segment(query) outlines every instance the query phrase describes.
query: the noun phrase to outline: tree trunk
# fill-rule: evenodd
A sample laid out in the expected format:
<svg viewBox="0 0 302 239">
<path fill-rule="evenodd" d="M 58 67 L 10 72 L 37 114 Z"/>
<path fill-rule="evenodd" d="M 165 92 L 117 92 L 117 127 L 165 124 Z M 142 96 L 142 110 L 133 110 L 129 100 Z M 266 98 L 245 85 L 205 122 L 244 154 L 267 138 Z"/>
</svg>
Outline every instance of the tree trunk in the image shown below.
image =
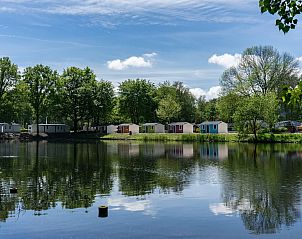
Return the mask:
<svg viewBox="0 0 302 239">
<path fill-rule="evenodd" d="M 78 124 L 76 109 L 74 109 L 73 121 L 74 131 L 76 134 L 77 130 L 77 122 Z"/>
<path fill-rule="evenodd" d="M 255 121 L 253 121 L 253 131 L 255 140 L 257 143 L 257 131 L 256 126 L 257 128 L 257 122 Z"/>
<path fill-rule="evenodd" d="M 36 119 L 37 131 L 37 135 L 39 138 L 39 110 L 36 110 Z"/>
<path fill-rule="evenodd" d="M 74 127 L 74 131 L 76 134 L 77 130 L 77 119 L 75 117 L 73 123 Z"/>
</svg>

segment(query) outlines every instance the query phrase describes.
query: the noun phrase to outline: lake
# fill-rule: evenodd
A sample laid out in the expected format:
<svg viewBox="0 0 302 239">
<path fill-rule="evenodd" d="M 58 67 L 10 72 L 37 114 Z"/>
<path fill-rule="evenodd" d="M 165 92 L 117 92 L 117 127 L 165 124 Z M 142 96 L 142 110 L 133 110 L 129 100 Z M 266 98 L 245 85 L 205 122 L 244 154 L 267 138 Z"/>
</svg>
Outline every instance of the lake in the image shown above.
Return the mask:
<svg viewBox="0 0 302 239">
<path fill-rule="evenodd" d="M 116 142 L 62 143 L 48 143 L 43 141 L 38 143 L 34 142 L 27 143 L 5 142 L 0 143 L 0 238 L 177 238 L 301 238 L 302 233 L 301 212 L 302 172 L 302 145 L 294 144 L 274 144 L 268 145 L 207 143 L 203 144 Z M 109 207 L 108 217 L 99 217 L 98 208 L 101 204 Z M 18 188 L 17 193 L 10 193 L 10 188 Z"/>
</svg>

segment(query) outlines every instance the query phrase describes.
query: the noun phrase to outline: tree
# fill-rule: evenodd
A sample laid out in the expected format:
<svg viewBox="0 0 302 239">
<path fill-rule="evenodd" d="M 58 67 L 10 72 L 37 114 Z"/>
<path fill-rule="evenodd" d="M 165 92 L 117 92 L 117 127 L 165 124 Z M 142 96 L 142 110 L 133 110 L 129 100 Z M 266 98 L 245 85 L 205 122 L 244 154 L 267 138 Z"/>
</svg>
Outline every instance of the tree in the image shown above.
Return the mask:
<svg viewBox="0 0 302 239">
<path fill-rule="evenodd" d="M 100 80 L 102 81 L 95 82 L 95 86 L 93 90 L 93 110 L 94 124 L 96 125 L 100 125 L 100 121 L 103 123 L 108 123 L 109 119 L 110 121 L 111 114 L 113 110 L 114 104 L 114 90 L 113 86 L 111 82 Z"/>
<path fill-rule="evenodd" d="M 172 86 L 176 89 L 176 98 L 179 103 L 181 107 L 179 118 L 180 121 L 186 121 L 190 122 L 194 121 L 195 115 L 195 98 L 189 90 L 189 88 L 185 87 L 182 82 L 174 82 Z"/>
<path fill-rule="evenodd" d="M 13 64 L 8 57 L 2 57 L 4 58 L 0 58 L 0 121 L 8 121 L 6 122 L 12 121 L 14 117 L 13 106 L 11 100 L 11 93 L 19 79 L 20 78 L 17 65 Z"/>
<path fill-rule="evenodd" d="M 49 95 L 54 84 L 58 77 L 58 75 L 56 71 L 51 70 L 51 68 L 47 66 L 41 65 L 37 65 L 35 66 L 26 68 L 23 74 L 23 81 L 27 84 L 30 103 L 34 110 L 35 114 L 35 119 L 37 126 L 37 135 L 39 135 L 39 122 L 41 113 L 43 112 L 46 100 Z"/>
<path fill-rule="evenodd" d="M 6 91 L 15 86 L 16 83 L 20 76 L 19 77 L 18 69 L 17 65 L 13 64 L 8 57 L 2 57 L 4 58 L 0 58 L 0 102 L 2 98 L 2 97 Z"/>
<path fill-rule="evenodd" d="M 206 119 L 206 101 L 204 96 L 202 96 L 198 98 L 196 104 L 195 121 L 195 123 L 200 123 L 205 121 Z"/>
<path fill-rule="evenodd" d="M 271 130 L 273 126 L 277 119 L 277 112 L 278 102 L 274 93 L 271 93 L 264 96 L 255 95 L 242 99 L 234 115 L 234 119 L 236 127 L 240 133 L 249 133 L 249 132 L 253 133 L 256 141 L 257 141 L 257 134 L 263 124 L 267 124 Z"/>
<path fill-rule="evenodd" d="M 181 121 L 188 121 L 190 122 L 194 121 L 195 117 L 195 98 L 189 90 L 189 88 L 185 87 L 182 82 L 175 82 L 172 84 L 169 82 L 163 82 L 165 83 L 159 85 L 156 98 L 158 102 L 170 95 L 172 99 L 174 99 L 180 106 L 180 111 L 178 115 L 178 117 L 174 117 L 174 120 Z"/>
<path fill-rule="evenodd" d="M 208 121 L 213 121 L 218 120 L 219 117 L 217 107 L 217 99 L 213 99 L 211 100 L 207 102 L 206 101 L 205 110 L 205 119 Z"/>
<path fill-rule="evenodd" d="M 281 54 L 271 46 L 258 46 L 254 47 L 248 48 L 243 52 L 241 60 L 238 66 L 232 67 L 224 72 L 221 79 L 222 90 L 224 94 L 231 92 L 238 94 L 242 96 L 247 96 L 255 94 L 260 95 L 265 95 L 271 92 L 275 92 L 280 99 L 283 85 L 287 85 L 294 86 L 299 80 L 299 66 L 298 61 L 288 54 L 287 53 Z"/>
<path fill-rule="evenodd" d="M 96 77 L 92 70 L 87 67 L 85 69 L 81 69 L 76 67 L 70 67 L 65 69 L 62 75 L 62 93 L 64 100 L 63 104 L 64 106 L 66 116 L 71 120 L 73 124 L 73 128 L 74 132 L 78 132 L 78 124 L 80 120 L 87 118 L 88 114 L 91 112 L 91 108 L 93 108 L 93 99 L 92 101 L 93 94 L 92 90 L 96 80 L 95 79 Z"/>
<path fill-rule="evenodd" d="M 302 97 L 302 81 L 300 81 L 295 87 L 291 87 L 285 86 L 283 89 L 283 93 L 282 100 L 285 105 L 291 110 L 292 119 L 295 118 L 300 119 L 301 115 Z M 293 117 L 293 113 L 295 112 L 296 113 L 296 117 Z"/>
<path fill-rule="evenodd" d="M 33 112 L 33 109 L 30 103 L 30 97 L 28 94 L 28 87 L 24 81 L 18 81 L 14 89 L 11 90 L 7 95 L 8 101 L 10 102 L 12 106 L 11 117 L 11 122 L 17 122 L 21 124 L 22 126 L 26 127 L 26 124 L 31 121 Z"/>
<path fill-rule="evenodd" d="M 280 18 L 276 20 L 276 26 L 285 33 L 286 33 L 291 29 L 295 29 L 296 26 L 298 22 L 297 15 L 301 14 L 302 10 L 302 1 L 300 0 L 259 0 L 259 6 L 261 10 L 262 13 L 267 12 L 268 12 L 273 15 L 278 14 Z"/>
<path fill-rule="evenodd" d="M 156 112 L 158 117 L 161 121 L 170 123 L 172 118 L 173 119 L 178 118 L 181 108 L 181 107 L 177 101 L 170 95 L 168 95 L 160 101 L 159 104 L 158 108 Z"/>
<path fill-rule="evenodd" d="M 219 98 L 218 99 L 216 105 L 216 106 L 220 120 L 225 121 L 223 122 L 233 123 L 233 118 L 236 111 L 243 97 L 240 96 L 234 93 L 231 92 Z"/>
<path fill-rule="evenodd" d="M 156 86 L 155 88 L 154 84 L 144 79 L 138 79 L 134 80 L 132 79 L 128 79 L 120 84 L 119 89 L 119 109 L 120 113 L 125 115 L 125 116 L 130 118 L 133 123 L 139 123 L 145 121 L 155 121 L 156 115 L 155 116 L 157 106 L 155 100 Z"/>
</svg>

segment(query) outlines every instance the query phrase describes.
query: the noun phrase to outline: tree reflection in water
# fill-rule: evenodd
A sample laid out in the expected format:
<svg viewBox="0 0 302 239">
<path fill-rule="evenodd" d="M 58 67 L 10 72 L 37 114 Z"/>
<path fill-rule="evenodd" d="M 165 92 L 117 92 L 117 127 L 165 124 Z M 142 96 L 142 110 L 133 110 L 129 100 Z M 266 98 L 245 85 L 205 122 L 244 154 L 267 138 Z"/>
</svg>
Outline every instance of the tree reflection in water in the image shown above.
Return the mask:
<svg viewBox="0 0 302 239">
<path fill-rule="evenodd" d="M 264 233 L 274 233 L 280 229 L 282 225 L 291 226 L 300 216 L 300 212 L 298 203 L 300 199 L 302 162 L 301 158 L 292 158 L 293 151 L 295 156 L 298 154 L 294 146 L 270 145 L 254 145 L 246 144 L 238 146 L 230 153 L 227 161 L 222 162 L 221 166 L 225 170 L 221 170 L 223 181 L 223 199 L 227 208 L 238 211 L 246 228 L 257 234 Z"/>
<path fill-rule="evenodd" d="M 205 172 L 206 168 L 213 167 L 218 170 L 218 181 L 222 186 L 221 192 L 223 204 L 216 205 L 210 205 L 210 209 L 217 214 L 221 212 L 228 213 L 238 213 L 247 229 L 255 233 L 273 233 L 279 230 L 283 225 L 290 226 L 301 217 L 299 208 L 302 177 L 302 152 L 299 145 L 261 145 L 255 146 L 251 144 L 178 144 L 118 142 L 100 143 L 49 143 L 43 142 L 20 143 L 10 142 L 0 143 L 0 220 L 4 221 L 9 217 L 17 217 L 21 213 L 27 210 L 33 210 L 35 215 L 43 214 L 47 209 L 54 208 L 60 205 L 67 209 L 84 208 L 88 210 L 94 203 L 96 196 L 109 197 L 113 191 L 114 185 L 117 185 L 119 192 L 126 197 L 145 197 L 149 194 L 170 193 L 180 194 L 199 178 L 207 183 L 206 179 L 210 175 L 202 175 L 202 179 L 196 176 Z M 9 194 L 9 188 L 14 186 L 18 187 L 18 195 Z"/>
</svg>

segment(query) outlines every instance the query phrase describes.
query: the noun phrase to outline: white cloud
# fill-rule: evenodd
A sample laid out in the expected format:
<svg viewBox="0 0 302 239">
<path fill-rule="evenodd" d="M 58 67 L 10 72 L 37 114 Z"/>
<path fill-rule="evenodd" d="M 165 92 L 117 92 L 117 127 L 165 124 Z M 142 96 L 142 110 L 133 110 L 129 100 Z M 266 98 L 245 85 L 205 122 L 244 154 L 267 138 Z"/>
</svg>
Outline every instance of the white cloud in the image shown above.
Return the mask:
<svg viewBox="0 0 302 239">
<path fill-rule="evenodd" d="M 297 58 L 295 59 L 299 61 L 302 63 L 302 56 Z"/>
<path fill-rule="evenodd" d="M 209 90 L 205 90 L 200 88 L 194 88 L 190 89 L 190 92 L 197 98 L 202 97 L 200 96 L 205 96 L 206 100 L 210 100 L 216 98 L 218 98 L 220 93 L 221 93 L 221 87 L 219 86 L 213 86 L 215 87 L 211 87 Z"/>
<path fill-rule="evenodd" d="M 211 210 L 213 214 L 217 216 L 218 215 L 229 215 L 235 213 L 233 212 L 235 211 L 230 208 L 226 206 L 224 205 L 226 204 L 220 203 L 214 203 L 209 205 L 209 209 Z"/>
<path fill-rule="evenodd" d="M 254 4 L 254 0 L 214 0 L 164 0 L 106 0 L 67 0 L 63 1 L 59 0 L 44 0 L 43 2 L 36 0 L 1 0 L 2 7 L 2 11 L 16 11 L 24 13 L 29 12 L 44 12 L 54 14 L 79 15 L 105 15 L 109 16 L 118 15 L 128 15 L 141 17 L 140 14 L 148 15 L 148 17 L 156 17 L 163 20 L 162 22 L 166 22 L 163 16 L 174 17 L 181 19 L 192 21 L 200 20 L 207 21 L 217 21 L 221 22 L 240 21 L 244 21 L 248 16 L 243 14 L 243 12 L 247 12 L 247 9 Z M 250 17 L 248 21 L 252 21 L 253 17 Z"/>
<path fill-rule="evenodd" d="M 154 53 L 147 53 L 142 56 L 144 56 L 150 58 L 157 56 L 157 53 L 153 52 Z"/>
<path fill-rule="evenodd" d="M 150 54 L 145 54 L 142 56 L 132 56 L 124 60 L 116 59 L 117 60 L 107 61 L 107 67 L 111 70 L 117 70 L 119 71 L 127 69 L 132 67 L 137 68 L 141 68 L 152 67 L 153 63 L 153 57 L 154 57 L 158 54 L 154 53 L 148 53 Z"/>
<path fill-rule="evenodd" d="M 237 53 L 233 55 L 227 53 L 222 55 L 217 55 L 215 54 L 208 59 L 208 62 L 212 64 L 216 64 L 222 66 L 226 68 L 231 68 L 229 67 L 237 66 L 240 62 L 242 55 Z"/>
<path fill-rule="evenodd" d="M 141 212 L 146 215 L 153 215 L 153 216 L 157 213 L 152 209 L 151 202 L 148 200 L 138 200 L 135 198 L 126 198 L 116 197 L 114 198 L 110 198 L 108 201 L 108 205 L 110 205 L 110 207 L 113 207 L 113 210 L 124 210 L 132 212 Z"/>
<path fill-rule="evenodd" d="M 211 210 L 214 215 L 230 215 L 235 214 L 239 212 L 242 212 L 253 211 L 254 209 L 250 201 L 251 200 L 245 199 L 243 197 L 243 199 L 231 201 L 230 200 L 228 204 L 231 206 L 227 206 L 223 203 L 213 203 L 209 205 L 209 209 Z"/>
</svg>

